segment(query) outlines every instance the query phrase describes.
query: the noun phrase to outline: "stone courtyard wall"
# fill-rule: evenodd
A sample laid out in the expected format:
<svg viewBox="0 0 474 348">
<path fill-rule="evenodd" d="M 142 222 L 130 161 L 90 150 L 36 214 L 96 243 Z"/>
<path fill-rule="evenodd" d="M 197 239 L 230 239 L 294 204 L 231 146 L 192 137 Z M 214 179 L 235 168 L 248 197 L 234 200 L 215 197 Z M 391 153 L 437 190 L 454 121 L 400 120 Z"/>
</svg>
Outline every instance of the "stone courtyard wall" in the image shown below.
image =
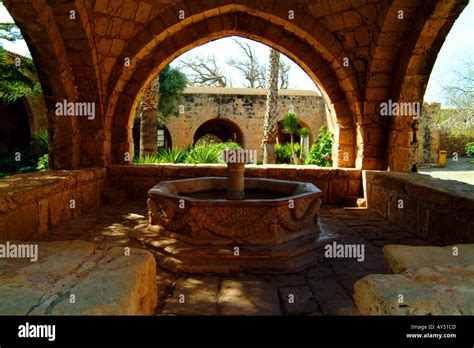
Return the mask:
<svg viewBox="0 0 474 348">
<path fill-rule="evenodd" d="M 184 113 L 170 119 L 165 123 L 171 136 L 172 146 L 183 149 L 189 144 L 193 144 L 193 137 L 200 126 L 207 121 L 217 119 L 231 122 L 239 128 L 243 135 L 243 144 L 246 148 L 260 151 L 263 134 L 264 117 L 266 108 L 266 89 L 193 87 L 185 89 L 183 102 Z M 301 125 L 310 129 L 313 141 L 317 136 L 319 128 L 323 125 L 327 125 L 325 104 L 323 98 L 314 91 L 308 90 L 280 90 L 278 98 L 278 120 L 280 121 L 289 110 L 293 109 L 301 121 Z"/>
<path fill-rule="evenodd" d="M 208 176 L 226 176 L 226 165 L 125 165 L 104 168 L 64 171 L 50 171 L 12 176 L 1 179 L 0 184 L 0 240 L 30 240 L 47 235 L 49 229 L 77 217 L 103 203 L 115 204 L 131 198 L 146 198 L 148 190 L 160 182 L 166 180 Z M 356 169 L 327 169 L 308 166 L 295 167 L 275 166 L 251 166 L 246 169 L 246 176 L 308 182 L 313 183 L 323 191 L 323 203 L 330 204 L 342 203 L 347 197 L 360 197 L 362 193 L 361 171 Z M 74 199 L 74 208 L 70 206 Z"/>
<path fill-rule="evenodd" d="M 436 245 L 449 245 L 461 243 L 474 243 L 474 193 L 471 185 L 457 182 L 436 179 L 426 175 L 410 173 L 400 173 L 376 171 L 364 171 L 364 191 L 367 202 L 367 208 L 376 212 L 383 217 L 416 235 L 420 238 Z"/>
<path fill-rule="evenodd" d="M 101 195 L 106 182 L 106 168 L 89 169 L 70 171 L 59 171 L 17 175 L 4 178 L 0 181 L 0 240 L 25 240 L 42 236 L 46 234 L 50 228 L 66 222 L 81 215 L 86 211 L 99 205 L 101 201 Z"/>
<path fill-rule="evenodd" d="M 105 201 L 114 202 L 126 198 L 146 197 L 146 192 L 161 181 L 209 176 L 226 176 L 227 170 L 225 165 L 218 164 L 212 165 L 189 165 L 184 164 L 180 165 L 144 165 L 114 166 L 108 168 L 108 178 L 107 187 L 104 197 Z M 356 169 L 327 169 L 314 166 L 296 166 L 288 167 L 275 165 L 271 166 L 257 165 L 246 166 L 245 177 L 252 178 L 264 178 L 308 182 L 315 184 L 323 193 L 322 202 L 326 204 L 340 204 L 348 197 L 362 197 L 362 182 L 361 171 Z"/>
</svg>

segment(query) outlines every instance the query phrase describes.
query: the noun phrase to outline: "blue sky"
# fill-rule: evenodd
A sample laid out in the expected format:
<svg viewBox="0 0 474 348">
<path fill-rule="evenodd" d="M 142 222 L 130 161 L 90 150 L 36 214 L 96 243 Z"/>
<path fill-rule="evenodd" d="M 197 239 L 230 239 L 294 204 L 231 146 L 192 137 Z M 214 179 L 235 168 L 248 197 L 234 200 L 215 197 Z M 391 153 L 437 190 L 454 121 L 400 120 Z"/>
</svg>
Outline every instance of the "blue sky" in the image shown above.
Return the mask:
<svg viewBox="0 0 474 348">
<path fill-rule="evenodd" d="M 442 90 L 442 85 L 453 79 L 453 71 L 463 58 L 474 57 L 474 1 L 471 1 L 456 22 L 448 35 L 442 48 L 439 54 L 432 72 L 425 95 L 425 101 L 430 102 L 444 102 Z M 238 87 L 243 85 L 244 81 L 234 69 L 226 67 L 224 63 L 228 57 L 239 55 L 239 49 L 230 38 L 226 38 L 210 42 L 187 52 L 177 59 L 185 59 L 197 55 L 211 55 L 216 57 L 226 75 L 233 83 L 233 87 Z M 290 73 L 290 88 L 299 89 L 316 89 L 314 83 L 302 69 L 288 58 L 282 58 L 291 66 Z M 28 47 L 24 42 L 8 43 L 0 40 L 0 42 L 7 49 L 23 55 L 29 55 Z M 268 56 L 268 47 L 262 44 L 249 40 L 245 40 L 250 43 L 257 53 L 260 59 L 265 62 Z M 0 3 L 0 22 L 11 22 L 12 20 L 2 3 Z M 176 60 L 173 64 L 178 64 Z"/>
</svg>

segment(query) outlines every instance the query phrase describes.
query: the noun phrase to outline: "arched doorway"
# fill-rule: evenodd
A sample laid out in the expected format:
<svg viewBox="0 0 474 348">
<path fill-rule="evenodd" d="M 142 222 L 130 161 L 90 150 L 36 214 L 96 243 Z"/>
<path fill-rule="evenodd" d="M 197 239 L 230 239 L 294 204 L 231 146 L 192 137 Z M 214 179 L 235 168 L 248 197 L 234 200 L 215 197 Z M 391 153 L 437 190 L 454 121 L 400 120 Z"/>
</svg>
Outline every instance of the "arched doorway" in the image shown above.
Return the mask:
<svg viewBox="0 0 474 348">
<path fill-rule="evenodd" d="M 222 119 L 213 119 L 203 123 L 196 131 L 193 138 L 193 144 L 196 144 L 199 140 L 208 135 L 213 136 L 223 142 L 231 141 L 243 146 L 243 136 L 242 132 L 236 124 L 228 120 Z"/>
</svg>

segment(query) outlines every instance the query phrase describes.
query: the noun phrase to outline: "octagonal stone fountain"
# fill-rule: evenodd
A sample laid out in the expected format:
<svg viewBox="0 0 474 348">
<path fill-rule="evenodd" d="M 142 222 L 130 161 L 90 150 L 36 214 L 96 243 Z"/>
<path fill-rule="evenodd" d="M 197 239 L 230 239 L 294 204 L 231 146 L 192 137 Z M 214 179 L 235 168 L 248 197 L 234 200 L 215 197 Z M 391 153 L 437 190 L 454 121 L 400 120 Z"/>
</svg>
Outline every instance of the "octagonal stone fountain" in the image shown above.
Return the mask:
<svg viewBox="0 0 474 348">
<path fill-rule="evenodd" d="M 148 230 L 155 233 L 155 237 L 149 238 L 146 243 L 154 248 L 159 264 L 164 267 L 176 271 L 195 273 L 235 273 L 239 272 L 282 273 L 298 272 L 317 261 L 317 248 L 335 239 L 335 235 L 327 234 L 321 235 L 317 220 L 321 201 L 322 192 L 313 184 L 269 179 L 244 178 L 244 167 L 249 158 L 247 150 L 238 150 L 244 153 L 225 152 L 224 157 L 228 166 L 228 177 L 202 177 L 190 179 L 166 181 L 159 183 L 148 192 L 149 225 Z"/>
</svg>

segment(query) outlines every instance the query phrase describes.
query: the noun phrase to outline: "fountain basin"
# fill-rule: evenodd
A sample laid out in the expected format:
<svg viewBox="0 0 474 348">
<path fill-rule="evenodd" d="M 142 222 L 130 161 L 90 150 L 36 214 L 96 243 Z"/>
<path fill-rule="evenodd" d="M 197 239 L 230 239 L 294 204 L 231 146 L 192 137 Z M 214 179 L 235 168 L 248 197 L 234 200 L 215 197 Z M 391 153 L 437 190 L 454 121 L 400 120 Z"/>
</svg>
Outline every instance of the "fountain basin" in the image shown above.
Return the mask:
<svg viewBox="0 0 474 348">
<path fill-rule="evenodd" d="M 280 273 L 297 271 L 316 261 L 316 248 L 321 245 L 320 230 L 317 222 L 322 193 L 314 184 L 268 179 L 260 179 L 246 178 L 244 182 L 245 195 L 243 200 L 226 200 L 227 179 L 219 177 L 203 177 L 199 178 L 160 182 L 148 192 L 148 202 L 150 225 L 148 230 L 156 232 L 156 236 L 148 241 L 163 256 L 161 260 L 165 267 L 188 272 L 216 272 L 223 273 L 247 271 L 251 272 Z"/>
</svg>

